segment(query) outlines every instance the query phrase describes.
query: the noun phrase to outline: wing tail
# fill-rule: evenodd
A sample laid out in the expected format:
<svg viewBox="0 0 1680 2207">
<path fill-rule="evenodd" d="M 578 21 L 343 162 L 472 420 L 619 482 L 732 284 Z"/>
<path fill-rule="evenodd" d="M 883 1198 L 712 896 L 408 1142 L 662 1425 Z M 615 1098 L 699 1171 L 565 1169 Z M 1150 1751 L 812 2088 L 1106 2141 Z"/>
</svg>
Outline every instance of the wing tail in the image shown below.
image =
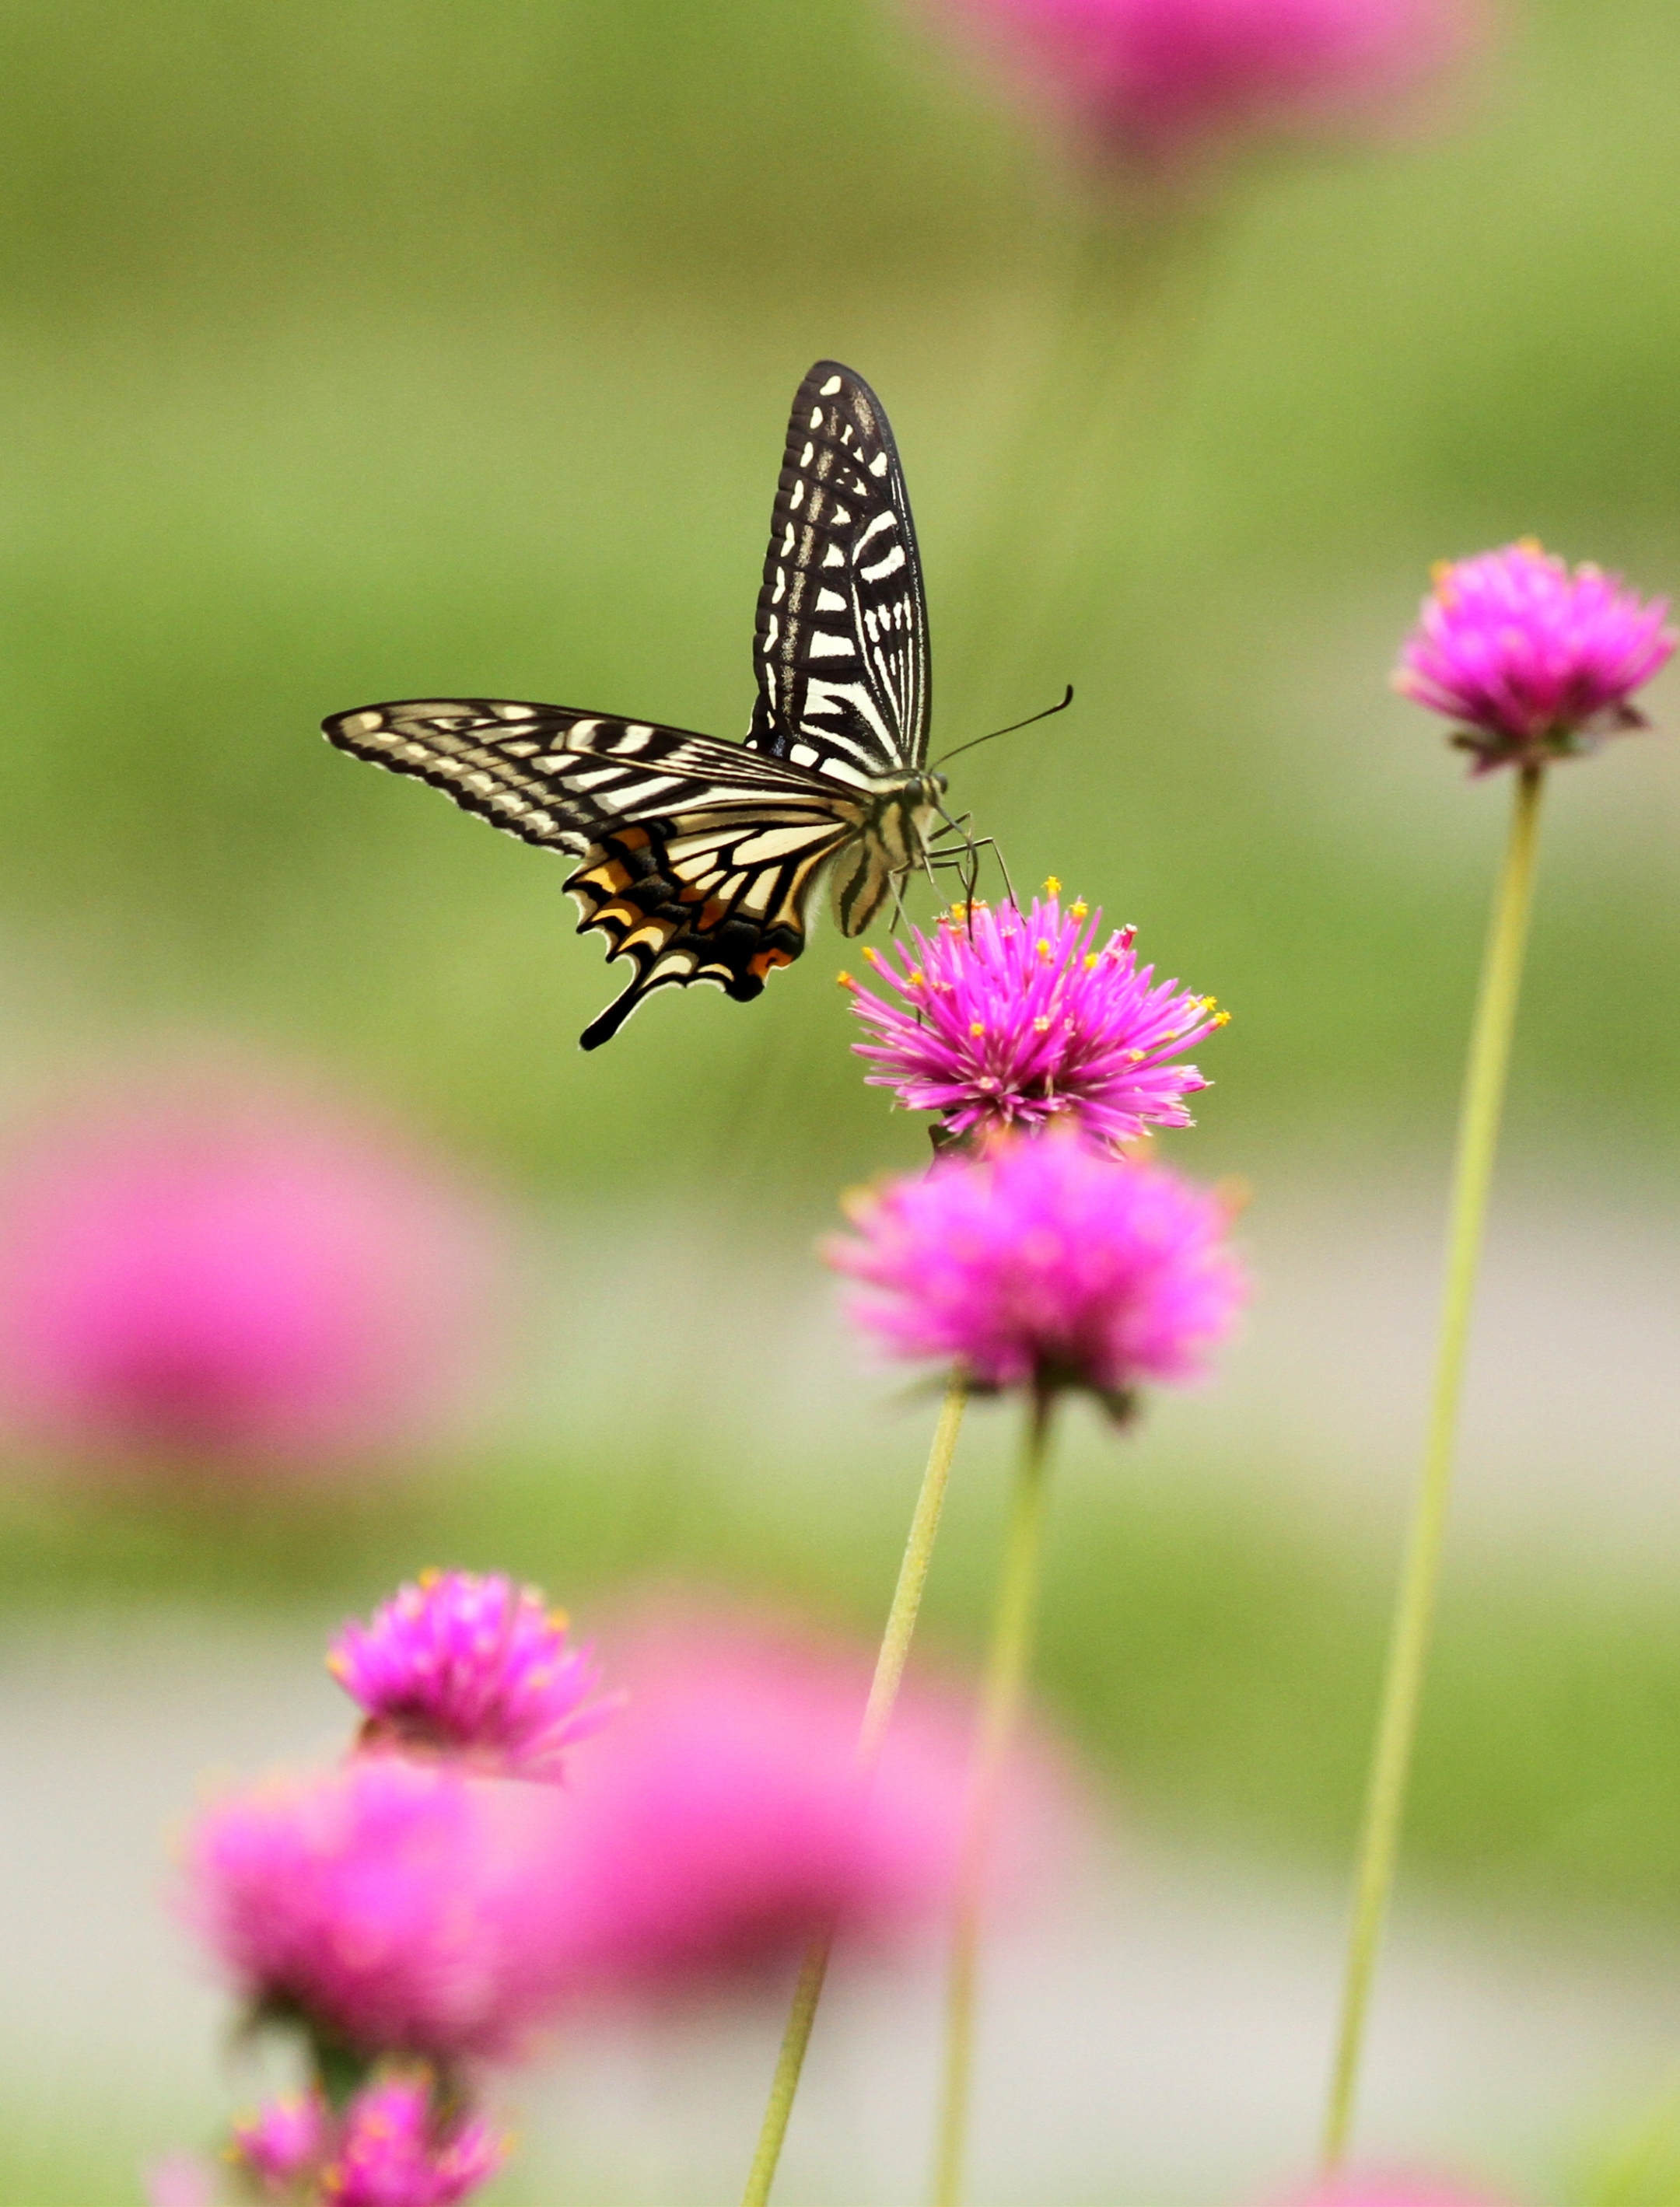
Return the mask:
<svg viewBox="0 0 1680 2207">
<path fill-rule="evenodd" d="M 579 1047 L 585 1051 L 592 1051 L 613 1038 L 650 991 L 638 975 L 583 1032 L 579 1038 Z"/>
</svg>

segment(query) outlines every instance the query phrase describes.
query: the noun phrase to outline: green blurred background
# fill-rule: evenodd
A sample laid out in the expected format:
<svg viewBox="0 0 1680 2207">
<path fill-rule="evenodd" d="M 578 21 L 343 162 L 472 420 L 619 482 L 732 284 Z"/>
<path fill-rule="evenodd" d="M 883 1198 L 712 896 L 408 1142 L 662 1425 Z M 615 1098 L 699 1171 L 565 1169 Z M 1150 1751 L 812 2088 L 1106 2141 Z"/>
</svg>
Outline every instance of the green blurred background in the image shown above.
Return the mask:
<svg viewBox="0 0 1680 2207">
<path fill-rule="evenodd" d="M 591 1592 L 653 1568 L 797 1595 L 866 1630 L 882 1607 L 924 1417 L 753 1422 L 779 1291 L 821 1297 L 809 1248 L 847 1181 L 920 1155 L 921 1133 L 859 1082 L 830 933 L 750 1011 L 704 991 L 662 1000 L 588 1060 L 573 1036 L 619 983 L 572 930 L 557 866 L 323 745 L 323 712 L 422 692 L 541 697 L 736 734 L 748 711 L 750 614 L 787 397 L 814 356 L 854 362 L 890 407 L 915 502 L 932 607 L 936 745 L 1013 720 L 1076 684 L 1073 713 L 963 760 L 956 787 L 1025 882 L 1054 870 L 1236 1016 L 1202 1056 L 1217 1082 L 1178 1159 L 1256 1184 L 1249 1233 L 1264 1300 L 1270 1224 L 1312 1211 L 1333 1269 L 1344 1195 L 1434 1224 L 1504 788 L 1465 786 L 1435 727 L 1384 686 L 1431 561 L 1530 533 L 1657 590 L 1680 586 L 1680 17 L 1659 0 L 1532 0 L 1431 127 L 1409 138 L 1245 170 L 1193 211 L 1164 268 L 1120 253 L 1083 341 L 1130 350 L 1094 463 L 1032 417 L 1085 217 L 1037 138 L 920 29 L 875 6 L 581 0 L 7 9 L 0 380 L 9 424 L 0 597 L 0 1092 L 20 1113 L 63 1074 L 177 1035 L 224 1037 L 328 1067 L 499 1181 L 550 1239 L 551 1361 L 470 1460 L 362 1495 L 202 1508 L 20 1486 L 0 1503 L 0 1575 L 17 1635 L 111 1604 L 174 1601 L 327 1617 L 433 1556 L 535 1573 L 587 1613 Z M 1398 1518 L 1392 1482 L 1326 1493 L 1293 1474 L 1286 1426 L 1253 1443 L 1189 1409 L 1121 1450 L 1088 1432 L 1074 1445 L 1047 1611 L 1045 1694 L 1146 1827 L 1336 1870 L 1349 1842 Z M 1657 1465 L 1647 1569 L 1593 1538 L 1468 1540 L 1451 1586 L 1413 1830 L 1416 1875 L 1492 1910 L 1611 1915 L 1665 1938 L 1680 1918 L 1680 1648 Z M 1659 1221 L 1675 1218 L 1680 775 L 1661 737 L 1557 775 L 1511 1116 L 1511 1186 Z M 934 1645 L 972 1646 L 983 1609 L 1002 1432 L 980 1436 L 930 1599 Z M 708 1306 L 741 1310 L 695 1355 L 676 1295 L 635 1291 L 669 1243 Z M 562 1353 L 605 1264 L 634 1363 Z M 5 2198 L 39 2201 L 65 2176 L 39 2118 Z M 1578 1340 L 1575 1283 L 1538 1289 L 1563 1363 Z"/>
</svg>

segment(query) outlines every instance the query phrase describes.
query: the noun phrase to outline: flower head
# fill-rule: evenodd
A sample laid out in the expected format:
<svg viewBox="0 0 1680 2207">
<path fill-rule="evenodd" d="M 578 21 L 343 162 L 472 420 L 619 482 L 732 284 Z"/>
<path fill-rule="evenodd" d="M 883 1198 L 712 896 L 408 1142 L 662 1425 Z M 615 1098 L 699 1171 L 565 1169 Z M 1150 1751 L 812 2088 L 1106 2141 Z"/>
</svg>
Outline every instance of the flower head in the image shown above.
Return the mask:
<svg viewBox="0 0 1680 2207">
<path fill-rule="evenodd" d="M 1308 133 L 1375 117 L 1413 93 L 1466 41 L 1477 13 L 1465 0 L 934 0 L 938 12 L 980 44 L 1011 89 L 1025 92 L 1073 129 L 1099 159 L 1157 171 L 1244 141 Z"/>
<path fill-rule="evenodd" d="M 469 2116 L 441 2122 L 433 2110 L 428 2086 L 422 2078 L 398 2078 L 367 2087 L 350 2102 L 336 2151 L 322 2178 L 320 2197 L 325 2207 L 451 2207 L 494 2174 L 505 2156 L 505 2144 L 482 2120 Z"/>
<path fill-rule="evenodd" d="M 385 1134 L 331 1107 L 221 1073 L 182 1078 L 71 1114 L 18 1151 L 0 1182 L 0 1394 L 15 1426 L 48 1444 L 104 1458 L 278 1468 L 338 1462 L 408 1441 L 447 1406 L 478 1334 L 494 1242 L 483 1211 L 445 1176 Z"/>
<path fill-rule="evenodd" d="M 327 2152 L 331 2122 L 325 2101 L 317 2090 L 310 2090 L 266 2102 L 254 2115 L 232 2126 L 233 2156 L 266 2190 L 283 2193 L 318 2167 Z"/>
<path fill-rule="evenodd" d="M 368 1715 L 362 1742 L 453 1753 L 503 1775 L 558 1779 L 564 1749 L 599 1728 L 613 1713 L 613 1702 L 589 1702 L 598 1676 L 590 1650 L 570 1646 L 566 1618 L 547 1609 L 536 1588 L 516 1587 L 504 1576 L 428 1572 L 377 1610 L 368 1624 L 347 1624 L 333 1642 L 327 1665 L 333 1676 Z"/>
<path fill-rule="evenodd" d="M 577 1769 L 556 1860 L 558 1959 L 577 1994 L 661 2001 L 776 1983 L 811 1935 L 838 1920 L 849 1941 L 888 1952 L 942 1920 L 964 1799 L 971 1744 L 966 1703 L 913 1683 L 900 1699 L 880 1767 L 861 1806 L 854 1779 L 858 1726 L 869 1679 L 867 1657 L 772 1619 L 684 1605 L 615 1638 L 615 1663 L 631 1681 L 625 1714 Z M 1054 1841 L 1056 1801 L 1043 1754 L 1018 1761 L 1011 1836 L 1017 1862 Z"/>
<path fill-rule="evenodd" d="M 387 2054 L 430 2057 L 443 2064 L 517 2055 L 544 2018 L 549 2001 L 540 1933 L 550 1887 L 552 1797 L 547 1790 L 468 1779 L 452 1767 L 377 1755 L 317 1776 L 277 1779 L 225 1799 L 203 1812 L 189 1838 L 185 1912 L 256 2013 L 299 2021 L 318 2040 L 366 2061 Z"/>
<path fill-rule="evenodd" d="M 960 1135 L 1069 1120 L 1095 1139 L 1117 1145 L 1153 1127 L 1192 1124 L 1184 1098 L 1208 1085 L 1195 1068 L 1175 1061 L 1227 1020 L 1211 1000 L 1153 980 L 1153 968 L 1138 966 L 1131 927 L 1099 942 L 1103 916 L 1076 900 L 1065 912 L 1051 885 L 1025 915 L 1013 904 L 948 915 L 930 936 L 912 927 L 910 945 L 895 944 L 900 961 L 866 953 L 897 1002 L 851 982 L 853 1006 L 870 1037 L 853 1048 L 878 1068 L 866 1076 L 870 1084 L 891 1086 L 908 1108 L 943 1113 L 948 1131 Z"/>
<path fill-rule="evenodd" d="M 1243 1273 L 1225 1240 L 1229 1214 L 1221 1199 L 1159 1165 L 1105 1156 L 1073 1135 L 1001 1141 L 981 1157 L 941 1159 L 926 1175 L 898 1179 L 856 1199 L 853 1236 L 834 1238 L 826 1253 L 835 1268 L 864 1283 L 852 1313 L 894 1357 L 936 1360 L 956 1367 L 976 1389 L 1086 1387 L 1122 1415 L 1142 1383 L 1182 1384 L 1200 1376 L 1209 1353 L 1228 1333 L 1246 1292 Z"/>
<path fill-rule="evenodd" d="M 1676 648 L 1665 599 L 1646 601 L 1593 565 L 1569 566 L 1530 539 L 1440 568 L 1393 678 L 1398 691 L 1462 726 L 1453 740 L 1476 755 L 1478 773 L 1509 763 L 1528 765 L 1590 751 L 1608 734 L 1646 725 L 1630 702 L 1634 692 L 1661 669 Z"/>
</svg>

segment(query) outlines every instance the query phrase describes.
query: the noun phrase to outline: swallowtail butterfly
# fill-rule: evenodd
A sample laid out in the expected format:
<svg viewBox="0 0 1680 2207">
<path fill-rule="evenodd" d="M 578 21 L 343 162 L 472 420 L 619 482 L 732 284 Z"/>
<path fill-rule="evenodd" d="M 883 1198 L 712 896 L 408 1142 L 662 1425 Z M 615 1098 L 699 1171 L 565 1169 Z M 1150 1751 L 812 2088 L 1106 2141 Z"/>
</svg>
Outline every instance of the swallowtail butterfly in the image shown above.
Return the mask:
<svg viewBox="0 0 1680 2207">
<path fill-rule="evenodd" d="M 913 870 L 925 866 L 944 807 L 945 777 L 927 767 L 930 660 L 923 579 L 904 479 L 887 416 L 870 387 L 850 368 L 822 360 L 804 379 L 793 402 L 758 602 L 754 657 L 758 694 L 742 745 L 652 723 L 543 704 L 470 698 L 386 703 L 332 716 L 323 726 L 335 746 L 436 787 L 500 829 L 579 858 L 565 885 L 582 911 L 579 930 L 597 930 L 637 968 L 630 985 L 581 1035 L 585 1050 L 607 1041 L 654 989 L 708 981 L 740 1002 L 758 996 L 770 972 L 800 955 L 814 892 L 829 872 L 841 932 L 858 935 Z"/>
</svg>

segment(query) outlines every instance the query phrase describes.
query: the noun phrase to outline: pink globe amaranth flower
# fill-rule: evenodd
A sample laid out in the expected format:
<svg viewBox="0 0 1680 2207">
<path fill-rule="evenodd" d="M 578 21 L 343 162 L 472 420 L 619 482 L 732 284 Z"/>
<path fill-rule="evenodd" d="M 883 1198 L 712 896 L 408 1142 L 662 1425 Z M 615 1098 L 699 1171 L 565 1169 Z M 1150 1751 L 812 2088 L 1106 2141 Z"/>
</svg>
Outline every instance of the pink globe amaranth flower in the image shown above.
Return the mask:
<svg viewBox="0 0 1680 2207">
<path fill-rule="evenodd" d="M 266 2102 L 253 2115 L 232 2126 L 232 2156 L 264 2189 L 282 2193 L 318 2168 L 326 2155 L 331 2136 L 331 2122 L 326 2101 L 317 2090 L 292 2094 Z"/>
<path fill-rule="evenodd" d="M 429 2086 L 424 2078 L 403 2078 L 385 2080 L 364 2089 L 350 2102 L 333 2158 L 324 2173 L 319 2194 L 325 2207 L 451 2207 L 495 2174 L 505 2156 L 505 2143 L 481 2119 L 467 2115 L 441 2121 L 433 2110 Z"/>
<path fill-rule="evenodd" d="M 834 1236 L 825 1251 L 831 1265 L 864 1284 L 851 1313 L 894 1357 L 934 1360 L 959 1370 L 975 1390 L 1088 1388 L 1122 1417 L 1145 1383 L 1183 1384 L 1202 1376 L 1209 1354 L 1229 1333 L 1247 1291 L 1243 1272 L 1226 1241 L 1230 1214 L 1221 1198 L 1151 1163 L 1108 1157 L 1072 1134 L 1000 1140 L 982 1156 L 940 1159 L 924 1176 L 897 1179 L 853 1199 L 854 1236 Z"/>
<path fill-rule="evenodd" d="M 1507 764 L 1532 765 L 1589 752 L 1612 733 L 1647 725 L 1630 699 L 1668 661 L 1677 642 L 1663 598 L 1645 601 L 1593 565 L 1569 567 L 1531 539 L 1435 569 L 1435 584 L 1392 678 L 1401 694 L 1462 725 L 1451 740 L 1474 753 L 1478 774 Z"/>
<path fill-rule="evenodd" d="M 851 1945 L 884 1955 L 943 1923 L 972 1747 L 968 1698 L 911 1683 L 900 1702 L 876 1777 L 860 1803 L 854 1762 L 870 1671 L 868 1654 L 762 1617 L 681 1603 L 614 1636 L 615 1666 L 629 1680 L 625 1713 L 578 1764 L 568 1786 L 569 1817 L 557 1829 L 557 1971 L 578 1995 L 649 2003 L 778 1987 L 811 1934 L 836 1923 Z M 1040 1864 L 1060 1837 L 1061 1807 L 1049 1758 L 1042 1748 L 1024 1753 L 1016 1767 L 1006 1869 Z"/>
<path fill-rule="evenodd" d="M 1099 162 L 1160 172 L 1244 142 L 1369 124 L 1402 107 L 1476 36 L 1485 11 L 1469 0 L 925 0 L 930 11 L 978 45 L 1004 83 L 1055 117 Z"/>
<path fill-rule="evenodd" d="M 365 2063 L 384 2054 L 428 2057 L 446 2068 L 466 2060 L 516 2059 L 541 2025 L 550 2003 L 541 1924 L 548 1901 L 555 1797 L 549 1789 L 473 1779 L 450 1765 L 375 1755 L 321 1774 L 275 1779 L 217 1803 L 201 1815 L 189 1837 L 182 1911 L 257 2017 L 299 2023 L 320 2047 Z"/>
<path fill-rule="evenodd" d="M 950 1135 L 984 1135 L 1014 1126 L 1036 1130 L 1055 1120 L 1073 1122 L 1093 1139 L 1117 1145 L 1155 1127 L 1192 1125 L 1184 1098 L 1208 1086 L 1195 1067 L 1173 1062 L 1229 1020 L 1211 998 L 1194 996 L 1138 966 L 1129 926 L 1099 945 L 1101 916 L 1077 900 L 1063 912 L 1054 879 L 1025 915 L 1012 904 L 954 911 L 929 936 L 912 927 L 910 945 L 894 943 L 900 964 L 870 949 L 864 954 L 898 999 L 895 1003 L 841 975 L 871 1038 L 852 1047 L 878 1068 L 866 1076 L 870 1084 L 893 1087 L 906 1108 L 942 1113 Z"/>
<path fill-rule="evenodd" d="M 569 1646 L 567 1618 L 547 1609 L 538 1589 L 516 1587 L 505 1576 L 429 1571 L 377 1610 L 368 1624 L 347 1624 L 332 1645 L 327 1667 L 367 1714 L 362 1744 L 454 1753 L 496 1774 L 551 1779 L 561 1776 L 563 1750 L 611 1719 L 617 1702 L 589 1700 L 599 1680 L 591 1650 Z"/>
<path fill-rule="evenodd" d="M 187 1467 L 211 1462 L 277 1468 L 333 1462 L 391 1450 L 423 1435 L 458 1391 L 485 1331 L 496 1240 L 485 1207 L 394 1138 L 339 1109 L 265 1082 L 217 1072 L 171 1078 L 65 1114 L 15 1151 L 0 1181 L 0 1402 L 14 1430 L 33 1443 L 87 1456 Z"/>
</svg>

